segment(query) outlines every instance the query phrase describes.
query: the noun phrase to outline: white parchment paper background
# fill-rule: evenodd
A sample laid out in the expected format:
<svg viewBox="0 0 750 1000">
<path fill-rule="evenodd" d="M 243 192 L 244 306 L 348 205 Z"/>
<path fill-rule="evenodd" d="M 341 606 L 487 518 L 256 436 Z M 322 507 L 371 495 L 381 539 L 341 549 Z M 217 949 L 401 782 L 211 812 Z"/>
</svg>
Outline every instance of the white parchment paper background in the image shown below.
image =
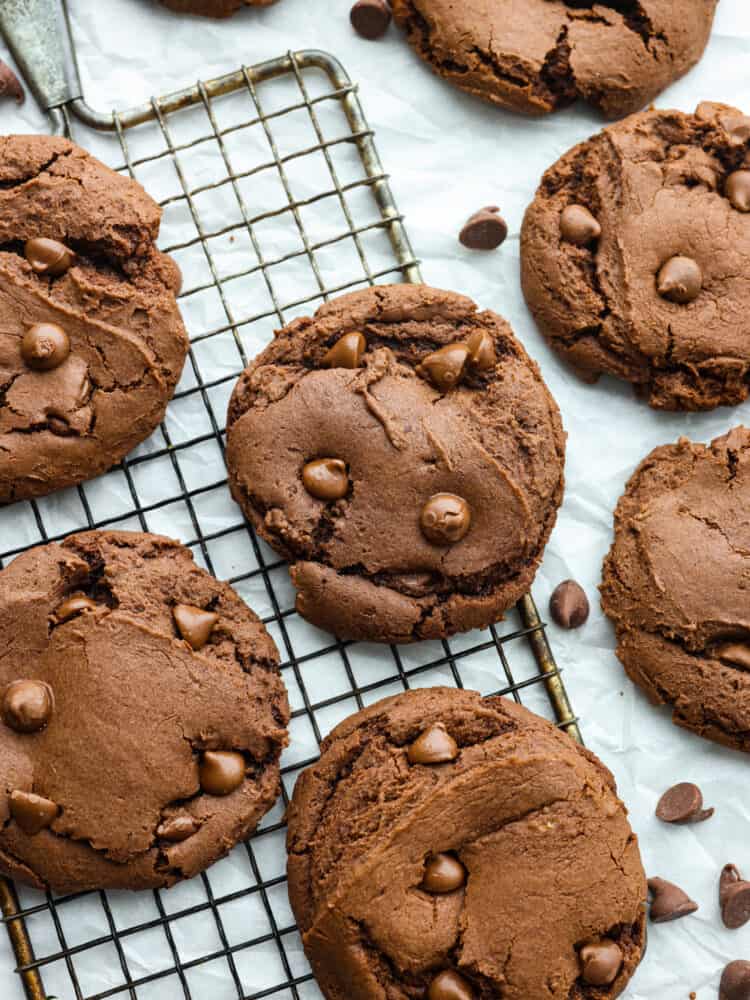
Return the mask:
<svg viewBox="0 0 750 1000">
<path fill-rule="evenodd" d="M 653 447 L 684 434 L 705 441 L 750 418 L 750 405 L 703 415 L 658 415 L 634 400 L 629 389 L 609 380 L 588 388 L 566 370 L 541 340 L 524 304 L 519 287 L 518 236 L 523 213 L 545 168 L 570 146 L 598 129 L 602 123 L 591 113 L 579 109 L 541 120 L 527 120 L 486 107 L 443 84 L 416 59 L 394 28 L 382 42 L 370 43 L 353 36 L 348 23 L 349 0 L 282 0 L 276 8 L 246 12 L 225 23 L 172 16 L 150 0 L 70 0 L 86 96 L 96 108 L 122 107 L 292 48 L 318 47 L 337 54 L 361 89 L 362 98 L 397 199 L 428 283 L 462 291 L 506 316 L 542 370 L 561 407 L 568 435 L 567 490 L 564 505 L 535 587 L 536 600 L 544 610 L 553 585 L 572 575 L 585 585 L 592 603 L 592 618 L 582 631 L 566 634 L 552 627 L 551 638 L 588 745 L 611 766 L 640 837 L 647 871 L 679 882 L 701 906 L 696 916 L 651 929 L 648 956 L 626 995 L 634 1000 L 685 998 L 694 990 L 701 1000 L 716 997 L 719 971 L 731 958 L 750 958 L 750 927 L 728 932 L 720 923 L 717 898 L 717 872 L 726 861 L 733 861 L 750 876 L 750 805 L 747 758 L 704 742 L 671 726 L 667 713 L 653 709 L 625 678 L 615 657 L 612 631 L 599 610 L 596 590 L 602 559 L 610 543 L 612 509 L 632 468 Z M 733 103 L 750 113 L 750 4 L 745 0 L 720 0 L 714 33 L 701 65 L 661 97 L 659 105 L 691 110 L 703 98 Z M 666 828 L 653 818 L 655 802 L 666 786 L 681 779 L 697 781 L 717 813 L 711 821 L 693 828 Z M 488 203 L 500 203 L 510 226 L 510 237 L 499 252 L 482 256 L 461 249 L 455 235 L 470 212 Z M 30 101 L 20 111 L 6 102 L 0 108 L 2 132 L 46 130 L 46 123 Z M 22 997 L 5 935 L 0 933 L 0 998 L 12 1000 Z"/>
</svg>

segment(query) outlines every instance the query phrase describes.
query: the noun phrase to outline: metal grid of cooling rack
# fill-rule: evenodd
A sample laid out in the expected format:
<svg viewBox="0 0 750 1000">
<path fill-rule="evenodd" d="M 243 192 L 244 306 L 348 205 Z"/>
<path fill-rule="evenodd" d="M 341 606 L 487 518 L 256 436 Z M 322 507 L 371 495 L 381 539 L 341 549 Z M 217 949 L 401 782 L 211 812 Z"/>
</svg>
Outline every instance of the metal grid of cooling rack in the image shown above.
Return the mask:
<svg viewBox="0 0 750 1000">
<path fill-rule="evenodd" d="M 341 718 L 377 699 L 412 686 L 447 683 L 510 696 L 554 720 L 576 738 L 581 738 L 533 600 L 525 597 L 505 626 L 444 641 L 389 648 L 339 642 L 307 625 L 297 615 L 285 565 L 254 535 L 228 497 L 223 462 L 225 405 L 238 373 L 278 327 L 336 293 L 382 281 L 420 281 L 420 274 L 355 90 L 339 63 L 320 52 L 302 52 L 203 83 L 130 111 L 103 116 L 78 99 L 53 116 L 96 155 L 142 182 L 164 207 L 161 247 L 176 258 L 186 278 L 179 301 L 191 336 L 190 361 L 163 426 L 120 466 L 95 481 L 42 500 L 6 508 L 0 522 L 0 559 L 4 562 L 31 545 L 81 529 L 108 526 L 165 532 L 184 541 L 207 569 L 228 580 L 262 616 L 281 650 L 282 672 L 292 700 L 291 745 L 282 763 L 283 797 L 253 838 L 201 876 L 166 892 L 81 894 L 54 898 L 0 881 L 0 900 L 29 998 L 167 1000 L 249 1000 L 318 997 L 289 907 L 286 890 L 283 812 L 297 773 L 315 759 L 320 738 Z"/>
</svg>

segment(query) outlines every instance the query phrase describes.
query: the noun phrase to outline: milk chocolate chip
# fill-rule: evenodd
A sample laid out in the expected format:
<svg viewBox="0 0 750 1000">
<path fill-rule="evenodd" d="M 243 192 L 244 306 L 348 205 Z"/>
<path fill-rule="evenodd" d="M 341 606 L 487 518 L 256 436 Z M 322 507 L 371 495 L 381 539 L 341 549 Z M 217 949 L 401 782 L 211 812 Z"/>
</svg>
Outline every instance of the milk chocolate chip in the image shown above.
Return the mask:
<svg viewBox="0 0 750 1000">
<path fill-rule="evenodd" d="M 22 338 L 21 345 L 21 355 L 24 362 L 29 368 L 39 371 L 48 371 L 58 367 L 68 358 L 70 351 L 70 342 L 68 336 L 60 326 L 52 323 L 39 323 L 31 327 Z"/>
<path fill-rule="evenodd" d="M 0 59 L 0 99 L 7 97 L 14 99 L 18 105 L 22 105 L 25 100 L 25 93 L 21 84 L 17 76 L 5 62 Z"/>
<path fill-rule="evenodd" d="M 392 15 L 389 4 L 383 0 L 357 0 L 350 12 L 350 22 L 358 34 L 370 40 L 374 40 L 384 35 L 390 24 Z"/>
<path fill-rule="evenodd" d="M 458 747 L 455 741 L 447 731 L 443 725 L 438 723 L 431 726 L 422 733 L 409 747 L 407 753 L 408 760 L 412 764 L 440 764 L 455 760 L 458 755 Z"/>
<path fill-rule="evenodd" d="M 462 245 L 470 249 L 489 251 L 498 248 L 506 239 L 508 232 L 507 224 L 500 214 L 499 206 L 488 206 L 473 214 L 464 225 L 459 235 L 459 239 Z"/>
<path fill-rule="evenodd" d="M 17 732 L 27 734 L 38 732 L 46 727 L 52 715 L 54 702 L 51 687 L 45 682 L 29 679 L 19 679 L 9 684 L 5 690 L 2 701 L 2 718 L 7 726 Z"/>
<path fill-rule="evenodd" d="M 463 866 L 457 858 L 450 854 L 440 853 L 429 858 L 426 864 L 421 888 L 425 891 L 436 894 L 443 894 L 450 893 L 463 886 L 466 881 L 466 872 Z"/>
<path fill-rule="evenodd" d="M 741 669 L 750 671 L 750 647 L 743 643 L 735 642 L 722 644 L 717 650 L 718 657 L 721 661 L 737 667 Z"/>
<path fill-rule="evenodd" d="M 586 593 L 578 583 L 572 580 L 566 580 L 557 586 L 550 597 L 549 607 L 552 618 L 560 627 L 570 630 L 581 626 L 587 621 L 590 609 Z"/>
<path fill-rule="evenodd" d="M 55 616 L 59 622 L 63 622 L 82 612 L 95 609 L 97 605 L 95 601 L 84 594 L 77 593 L 72 595 L 56 609 Z"/>
<path fill-rule="evenodd" d="M 73 263 L 75 255 L 67 246 L 55 240 L 46 238 L 33 238 L 25 243 L 25 256 L 34 271 L 39 274 L 59 277 L 66 273 Z"/>
<path fill-rule="evenodd" d="M 581 970 L 581 977 L 586 984 L 594 986 L 607 986 L 612 984 L 618 976 L 623 960 L 622 950 L 613 940 L 603 940 L 598 942 L 593 942 L 583 946 L 580 951 Z"/>
<path fill-rule="evenodd" d="M 677 886 L 663 879 L 657 877 L 648 879 L 648 888 L 652 895 L 650 914 L 652 922 L 659 923 L 672 921 L 693 913 L 698 909 L 698 905 L 693 901 Z"/>
<path fill-rule="evenodd" d="M 589 209 L 579 204 L 572 204 L 563 209 L 560 218 L 560 231 L 563 239 L 575 245 L 583 247 L 588 245 L 599 238 L 601 234 L 601 226 Z"/>
<path fill-rule="evenodd" d="M 419 375 L 428 379 L 440 392 L 446 392 L 454 388 L 460 383 L 471 351 L 466 343 L 457 342 L 446 346 L 430 354 L 421 361 L 416 370 Z"/>
<path fill-rule="evenodd" d="M 474 369 L 481 372 L 493 369 L 496 363 L 496 354 L 494 342 L 490 334 L 485 331 L 477 331 L 472 334 L 467 342 L 469 353 L 469 365 Z"/>
<path fill-rule="evenodd" d="M 336 368 L 355 369 L 360 367 L 362 357 L 366 350 L 366 340 L 362 333 L 356 332 L 351 332 L 341 337 L 325 355 L 322 361 L 323 366 L 329 368 Z"/>
<path fill-rule="evenodd" d="M 732 864 L 726 864 L 722 870 L 720 878 L 719 894 L 722 920 L 725 926 L 730 929 L 736 929 L 745 925 L 750 919 L 750 881 L 743 880 L 737 868 Z"/>
<path fill-rule="evenodd" d="M 750 962 L 745 960 L 737 960 L 728 964 L 723 971 L 720 983 L 719 1000 L 750 1000 Z"/>
<path fill-rule="evenodd" d="M 346 465 L 342 460 L 330 458 L 324 458 L 309 462 L 304 467 L 302 473 L 303 482 L 306 489 L 311 495 L 319 499 L 329 501 L 343 498 L 349 490 L 349 480 Z"/>
<path fill-rule="evenodd" d="M 468 503 L 462 498 L 456 495 L 447 493 L 440 493 L 432 496 L 423 507 L 420 518 L 421 529 L 427 540 L 436 545 L 447 546 L 456 543 L 465 537 L 471 525 L 471 513 Z"/>
<path fill-rule="evenodd" d="M 172 611 L 174 620 L 181 637 L 188 643 L 193 650 L 198 651 L 205 646 L 219 618 L 218 614 L 190 605 L 181 604 L 175 606 Z"/>
<path fill-rule="evenodd" d="M 157 837 L 172 843 L 177 843 L 182 842 L 198 831 L 199 825 L 195 818 L 187 815 L 171 817 L 159 825 L 156 832 Z"/>
<path fill-rule="evenodd" d="M 735 209 L 743 213 L 750 212 L 750 170 L 738 170 L 729 175 L 726 182 L 726 194 L 730 202 Z"/>
<path fill-rule="evenodd" d="M 701 291 L 703 279 L 702 272 L 696 261 L 690 258 L 682 256 L 674 256 L 665 262 L 660 271 L 657 280 L 657 289 L 660 296 L 678 304 L 687 304 L 695 300 Z"/>
<path fill-rule="evenodd" d="M 685 824 L 701 822 L 711 817 L 714 813 L 714 808 L 703 810 L 703 799 L 701 791 L 697 785 L 685 782 L 677 784 L 670 788 L 662 795 L 656 808 L 656 816 L 664 822 L 675 824 Z"/>
<path fill-rule="evenodd" d="M 205 751 L 200 768 L 200 784 L 204 792 L 216 796 L 226 796 L 238 788 L 244 781 L 246 765 L 243 755 L 236 752 L 214 751 Z"/>
<path fill-rule="evenodd" d="M 467 980 L 454 971 L 446 970 L 437 975 L 432 981 L 428 989 L 428 1000 L 474 1000 L 474 992 Z"/>
<path fill-rule="evenodd" d="M 59 812 L 58 806 L 53 802 L 36 794 L 19 791 L 12 791 L 10 798 L 10 813 L 23 832 L 30 836 L 34 836 L 52 824 Z"/>
</svg>

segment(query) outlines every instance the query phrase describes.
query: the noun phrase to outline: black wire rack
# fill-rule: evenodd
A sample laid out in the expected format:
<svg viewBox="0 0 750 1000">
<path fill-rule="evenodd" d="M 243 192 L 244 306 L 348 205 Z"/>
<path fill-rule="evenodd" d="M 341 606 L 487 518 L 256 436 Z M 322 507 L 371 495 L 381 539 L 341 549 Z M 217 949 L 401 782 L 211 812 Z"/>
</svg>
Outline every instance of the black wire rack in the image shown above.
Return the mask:
<svg viewBox="0 0 750 1000">
<path fill-rule="evenodd" d="M 79 98 L 59 108 L 53 121 L 114 167 L 135 177 L 159 200 L 165 212 L 160 246 L 180 263 L 185 280 L 179 302 L 192 340 L 189 361 L 163 426 L 119 466 L 95 481 L 39 501 L 16 504 L 0 512 L 0 559 L 4 563 L 28 547 L 84 529 L 111 527 L 161 532 L 181 539 L 209 571 L 230 582 L 264 619 L 281 652 L 282 672 L 292 700 L 291 745 L 282 762 L 283 797 L 253 838 L 201 876 L 165 892 L 135 893 L 102 892 L 53 897 L 0 881 L 0 901 L 29 999 L 249 1000 L 318 997 L 287 900 L 283 813 L 298 772 L 316 759 L 321 738 L 340 719 L 377 699 L 411 687 L 442 683 L 509 695 L 560 724 L 576 740 L 581 737 L 532 597 L 525 597 L 503 626 L 444 641 L 394 647 L 339 642 L 299 619 L 285 564 L 253 533 L 229 498 L 223 461 L 225 405 L 238 374 L 278 327 L 337 293 L 378 282 L 422 280 L 355 89 L 339 62 L 322 52 L 299 52 L 207 82 L 123 112 L 101 116 Z"/>
</svg>

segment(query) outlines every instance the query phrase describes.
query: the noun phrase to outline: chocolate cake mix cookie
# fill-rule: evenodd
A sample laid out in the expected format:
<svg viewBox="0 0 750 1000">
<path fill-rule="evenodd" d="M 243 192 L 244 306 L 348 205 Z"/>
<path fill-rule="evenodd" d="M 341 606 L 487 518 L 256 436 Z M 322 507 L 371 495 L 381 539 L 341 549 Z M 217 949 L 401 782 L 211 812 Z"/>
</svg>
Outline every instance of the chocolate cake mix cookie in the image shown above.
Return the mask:
<svg viewBox="0 0 750 1000">
<path fill-rule="evenodd" d="M 178 13 L 199 15 L 217 18 L 227 18 L 238 12 L 243 6 L 269 6 L 278 0 L 160 0 L 163 5 Z"/>
<path fill-rule="evenodd" d="M 609 771 L 598 759 L 547 722 L 503 697 L 482 698 L 475 692 L 433 687 L 385 699 L 342 722 L 323 743 L 321 760 L 300 775 L 288 814 L 289 892 L 306 953 L 327 1000 L 421 999 L 460 1000 L 501 997 L 511 1000 L 606 1000 L 620 995 L 633 974 L 644 951 L 646 884 L 637 842 Z"/>
<path fill-rule="evenodd" d="M 423 286 L 394 285 L 348 294 L 321 307 L 313 318 L 297 319 L 246 369 L 236 387 L 229 406 L 227 462 L 233 495 L 260 534 L 290 562 L 299 612 L 313 623 L 346 638 L 401 642 L 444 636 L 495 622 L 529 588 L 553 525 L 563 490 L 564 437 L 558 410 L 537 369 L 502 318 L 490 312 L 480 312 L 469 298 Z"/>
<path fill-rule="evenodd" d="M 392 0 L 395 22 L 405 29 L 412 48 L 442 77 L 462 89 L 508 109 L 537 116 L 569 105 L 581 97 L 608 117 L 617 118 L 643 108 L 670 83 L 684 74 L 700 59 L 709 37 L 717 0 L 609 0 L 599 3 L 586 0 L 409 0 Z"/>
<path fill-rule="evenodd" d="M 274 645 L 260 621 L 230 587 L 194 565 L 191 553 L 177 542 L 156 535 L 102 531 L 71 536 L 62 545 L 50 544 L 26 552 L 0 573 L 0 628 L 4 643 L 0 659 L 0 872 L 36 887 L 65 892 L 94 888 L 143 888 L 167 886 L 202 871 L 249 834 L 274 803 L 279 791 L 279 755 L 285 743 L 289 712 Z"/>
<path fill-rule="evenodd" d="M 629 676 L 657 704 L 670 705 L 675 723 L 724 744 L 750 752 L 750 612 L 747 599 L 750 559 L 750 431 L 740 426 L 707 446 L 683 438 L 676 444 L 658 447 L 643 461 L 629 481 L 615 513 L 615 540 L 603 567 L 602 606 L 616 628 L 617 653 Z"/>
<path fill-rule="evenodd" d="M 174 296 L 181 279 L 175 263 L 155 248 L 162 212 L 135 181 L 116 174 L 66 139 L 46 136 L 0 136 L 0 503 L 33 497 L 89 479 L 117 463 L 159 425 L 180 376 L 189 345 Z"/>
<path fill-rule="evenodd" d="M 673 111 L 651 111 L 628 118 L 572 149 L 547 171 L 523 222 L 521 241 L 522 283 L 527 302 L 548 341 L 589 382 L 606 373 L 629 381 L 654 408 L 696 411 L 739 402 L 747 398 L 750 367 L 750 287 L 746 278 L 750 243 L 750 118 L 730 106 L 704 103 L 692 115 Z"/>
</svg>

